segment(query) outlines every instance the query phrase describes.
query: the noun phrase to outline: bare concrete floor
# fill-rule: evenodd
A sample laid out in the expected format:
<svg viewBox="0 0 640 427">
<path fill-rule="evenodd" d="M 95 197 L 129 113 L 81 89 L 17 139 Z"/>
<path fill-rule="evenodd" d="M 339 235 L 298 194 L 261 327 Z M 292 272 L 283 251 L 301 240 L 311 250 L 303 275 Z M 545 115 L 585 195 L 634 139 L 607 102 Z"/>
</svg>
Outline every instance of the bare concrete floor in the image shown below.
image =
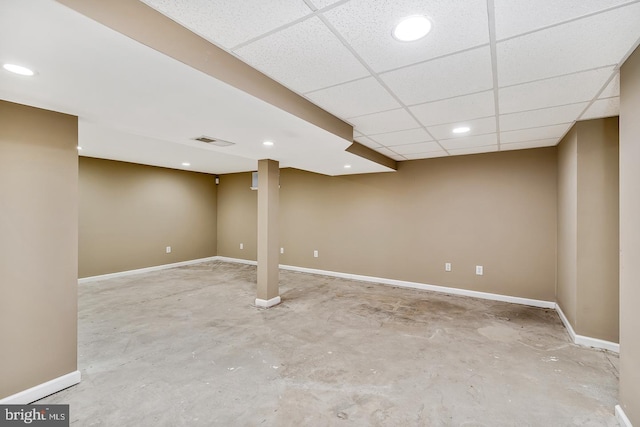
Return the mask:
<svg viewBox="0 0 640 427">
<path fill-rule="evenodd" d="M 70 403 L 72 425 L 137 426 L 604 426 L 618 426 L 613 413 L 617 398 L 617 355 L 572 345 L 555 311 L 284 271 L 280 272 L 283 304 L 265 311 L 254 307 L 256 269 L 252 266 L 215 262 L 79 285 L 79 362 L 83 381 L 38 403 Z"/>
</svg>

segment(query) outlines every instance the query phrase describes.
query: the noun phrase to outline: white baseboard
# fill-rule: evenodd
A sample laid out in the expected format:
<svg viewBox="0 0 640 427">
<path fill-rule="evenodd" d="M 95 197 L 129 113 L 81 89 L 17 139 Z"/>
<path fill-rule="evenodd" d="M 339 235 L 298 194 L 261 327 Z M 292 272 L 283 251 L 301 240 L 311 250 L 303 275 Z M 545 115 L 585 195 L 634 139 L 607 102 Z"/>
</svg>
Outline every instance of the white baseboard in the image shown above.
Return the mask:
<svg viewBox="0 0 640 427">
<path fill-rule="evenodd" d="M 218 257 L 214 256 L 205 258 L 191 260 L 174 263 L 155 266 L 138 269 L 119 272 L 87 277 L 78 279 L 79 284 L 109 279 L 113 278 L 122 277 L 150 272 L 167 269 L 183 266 L 201 263 L 211 261 L 215 261 Z"/>
<path fill-rule="evenodd" d="M 615 411 L 616 417 L 621 427 L 633 427 L 630 420 L 629 419 L 620 405 L 616 405 L 615 407 Z"/>
<path fill-rule="evenodd" d="M 451 294 L 537 307 L 556 309 L 572 340 L 576 344 L 591 347 L 605 349 L 619 354 L 619 344 L 595 338 L 588 337 L 576 334 L 572 326 L 562 311 L 559 305 L 554 302 L 510 296 L 428 284 L 369 276 L 315 269 L 281 264 L 280 269 L 341 278 L 366 282 L 390 285 L 398 287 L 416 289 Z M 220 256 L 204 258 L 157 266 L 78 279 L 78 283 L 84 283 L 144 273 L 211 261 L 219 261 L 252 265 L 257 265 L 257 261 Z M 270 300 L 256 299 L 256 306 L 263 307 L 270 307 L 280 303 L 280 296 Z M 272 302 L 277 298 L 278 302 Z"/>
<path fill-rule="evenodd" d="M 0 400 L 0 404 L 29 404 L 52 394 L 79 383 L 81 380 L 81 372 L 76 370 L 76 371 L 70 373 L 59 377 L 15 394 L 7 397 Z"/>
<path fill-rule="evenodd" d="M 267 300 L 256 298 L 255 302 L 255 306 L 265 308 L 269 308 L 281 303 L 281 298 L 282 297 L 278 296 Z"/>
<path fill-rule="evenodd" d="M 378 283 L 405 288 L 409 288 L 456 295 L 466 296 L 490 300 L 500 301 L 544 308 L 555 308 L 555 302 L 524 298 L 469 290 L 420 283 L 407 281 L 352 274 L 306 268 L 294 266 L 280 265 L 280 269 L 309 273 L 373 283 Z"/>
<path fill-rule="evenodd" d="M 322 275 L 332 277 L 336 277 L 367 282 L 384 284 L 399 287 L 417 289 L 450 294 L 459 295 L 491 300 L 507 302 L 544 308 L 555 308 L 555 302 L 502 295 L 462 289 L 439 286 L 399 280 L 382 278 L 323 270 L 301 267 L 280 264 L 280 269 Z M 256 261 L 246 260 L 219 256 L 216 260 L 228 262 L 256 265 Z"/>
<path fill-rule="evenodd" d="M 560 318 L 568 332 L 572 341 L 576 344 L 594 348 L 605 349 L 616 353 L 620 353 L 620 347 L 618 343 L 608 341 L 599 339 L 576 334 L 571 324 L 563 312 L 560 306 L 557 303 L 555 308 Z"/>
<path fill-rule="evenodd" d="M 215 260 L 220 261 L 234 263 L 246 264 L 251 265 L 257 265 L 257 261 L 251 260 L 242 259 L 226 257 L 221 256 L 217 256 L 216 258 L 215 256 Z"/>
<path fill-rule="evenodd" d="M 557 303 L 555 308 L 570 337 L 572 342 L 576 343 L 576 335 L 574 330 L 572 326 L 566 317 L 560 306 Z"/>
</svg>

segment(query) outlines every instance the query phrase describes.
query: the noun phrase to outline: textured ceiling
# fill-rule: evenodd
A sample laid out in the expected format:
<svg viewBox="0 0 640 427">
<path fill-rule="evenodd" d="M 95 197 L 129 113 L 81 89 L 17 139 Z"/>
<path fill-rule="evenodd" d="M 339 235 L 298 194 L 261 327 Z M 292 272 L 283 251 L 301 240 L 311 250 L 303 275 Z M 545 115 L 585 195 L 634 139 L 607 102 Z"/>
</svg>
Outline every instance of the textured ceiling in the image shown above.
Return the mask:
<svg viewBox="0 0 640 427">
<path fill-rule="evenodd" d="M 576 120 L 618 115 L 619 100 L 618 68 L 640 41 L 640 2 L 617 0 L 307 0 L 144 0 L 147 4 L 214 43 L 335 115 L 354 125 L 356 140 L 396 160 L 404 160 L 556 145 Z M 393 27 L 403 16 L 424 14 L 433 21 L 433 29 L 427 37 L 416 42 L 402 43 L 391 37 Z M 472 129 L 468 134 L 456 137 L 450 130 L 463 123 Z"/>
<path fill-rule="evenodd" d="M 391 171 L 392 169 L 346 151 L 353 141 L 339 136 L 145 45 L 52 0 L 0 0 L 0 63 L 15 63 L 28 66 L 38 71 L 34 77 L 18 76 L 0 68 L 0 99 L 79 116 L 79 140 L 82 156 L 102 158 L 217 174 L 256 170 L 258 159 L 270 158 L 279 161 L 282 167 L 292 167 L 328 175 L 340 175 Z M 218 147 L 192 139 L 204 135 L 234 142 L 232 146 Z M 133 0 L 128 4 L 134 4 L 154 15 L 158 13 Z M 262 145 L 265 140 L 276 141 L 274 146 Z"/>
</svg>

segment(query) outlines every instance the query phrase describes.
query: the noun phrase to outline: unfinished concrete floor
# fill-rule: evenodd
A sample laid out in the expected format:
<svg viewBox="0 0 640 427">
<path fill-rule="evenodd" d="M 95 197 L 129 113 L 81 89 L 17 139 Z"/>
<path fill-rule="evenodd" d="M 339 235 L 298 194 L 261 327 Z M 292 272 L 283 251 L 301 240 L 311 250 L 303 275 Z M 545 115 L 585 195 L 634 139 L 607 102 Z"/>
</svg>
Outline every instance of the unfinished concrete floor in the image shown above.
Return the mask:
<svg viewBox="0 0 640 427">
<path fill-rule="evenodd" d="M 79 285 L 79 364 L 83 382 L 39 402 L 70 404 L 72 425 L 137 426 L 611 426 L 618 426 L 613 413 L 617 398 L 617 355 L 572 344 L 555 311 L 285 271 L 281 272 L 282 305 L 264 311 L 254 307 L 256 268 L 248 265 L 213 262 Z"/>
</svg>

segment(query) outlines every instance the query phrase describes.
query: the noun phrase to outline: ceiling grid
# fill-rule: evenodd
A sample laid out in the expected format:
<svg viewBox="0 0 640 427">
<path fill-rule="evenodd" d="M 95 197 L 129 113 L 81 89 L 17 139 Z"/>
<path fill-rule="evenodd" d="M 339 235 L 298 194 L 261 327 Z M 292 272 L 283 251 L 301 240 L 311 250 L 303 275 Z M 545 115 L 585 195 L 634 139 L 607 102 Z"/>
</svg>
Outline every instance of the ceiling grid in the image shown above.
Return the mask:
<svg viewBox="0 0 640 427">
<path fill-rule="evenodd" d="M 299 0 L 309 7 L 309 14 L 236 45 L 229 50 L 248 63 L 322 107 L 354 125 L 359 142 L 397 160 L 401 160 L 555 145 L 580 117 L 605 117 L 617 114 L 617 90 L 605 98 L 600 96 L 614 79 L 623 56 L 636 45 L 640 32 L 640 4 L 636 1 L 612 0 L 591 0 L 579 2 L 483 0 L 455 1 L 381 0 L 373 3 L 365 0 L 329 1 Z M 317 18 L 364 70 L 367 74 L 353 77 L 335 54 L 317 51 L 293 38 L 277 37 L 294 26 L 302 32 L 315 30 L 309 23 L 312 18 Z M 407 43 L 398 42 L 391 37 L 393 26 L 403 16 L 423 14 L 433 22 L 433 31 L 423 39 Z M 323 67 L 312 67 L 306 85 L 297 84 L 295 74 L 310 71 L 299 62 L 321 63 L 327 59 L 335 61 L 331 84 L 323 84 Z M 180 22 L 186 21 L 162 0 L 144 0 L 150 5 Z M 471 127 L 469 134 L 453 135 L 451 131 L 457 124 Z M 291 7 L 295 0 L 279 2 L 283 8 Z M 188 10 L 189 0 L 183 0 L 184 8 Z M 193 28 L 201 34 L 207 34 L 202 28 Z M 599 111 L 588 114 L 596 105 Z M 251 50 L 254 45 L 261 55 Z M 282 64 L 276 68 L 271 62 Z"/>
<path fill-rule="evenodd" d="M 383 170 L 345 151 L 352 124 L 354 140 L 396 161 L 555 146 L 577 121 L 619 115 L 619 67 L 640 43 L 640 0 L 269 0 L 142 0 L 137 5 L 183 30 L 187 29 L 220 48 L 297 94 L 335 116 L 347 131 L 338 136 L 240 90 L 101 25 L 52 0 L 4 0 L 0 8 L 0 61 L 16 60 L 21 54 L 38 67 L 38 76 L 30 82 L 0 73 L 0 98 L 80 115 L 80 137 L 88 143 L 83 155 L 102 157 L 165 166 L 199 156 L 203 161 L 199 170 L 197 161 L 191 161 L 191 170 L 219 173 L 248 170 L 266 154 L 263 139 L 277 140 L 268 153 L 283 165 L 328 174 L 379 172 Z M 418 40 L 404 43 L 391 36 L 394 28 L 403 18 L 415 15 L 427 16 L 432 25 L 430 33 Z M 192 138 L 204 134 L 238 143 L 232 146 L 205 154 Z M 453 133 L 453 129 L 468 126 L 467 133 Z"/>
</svg>

